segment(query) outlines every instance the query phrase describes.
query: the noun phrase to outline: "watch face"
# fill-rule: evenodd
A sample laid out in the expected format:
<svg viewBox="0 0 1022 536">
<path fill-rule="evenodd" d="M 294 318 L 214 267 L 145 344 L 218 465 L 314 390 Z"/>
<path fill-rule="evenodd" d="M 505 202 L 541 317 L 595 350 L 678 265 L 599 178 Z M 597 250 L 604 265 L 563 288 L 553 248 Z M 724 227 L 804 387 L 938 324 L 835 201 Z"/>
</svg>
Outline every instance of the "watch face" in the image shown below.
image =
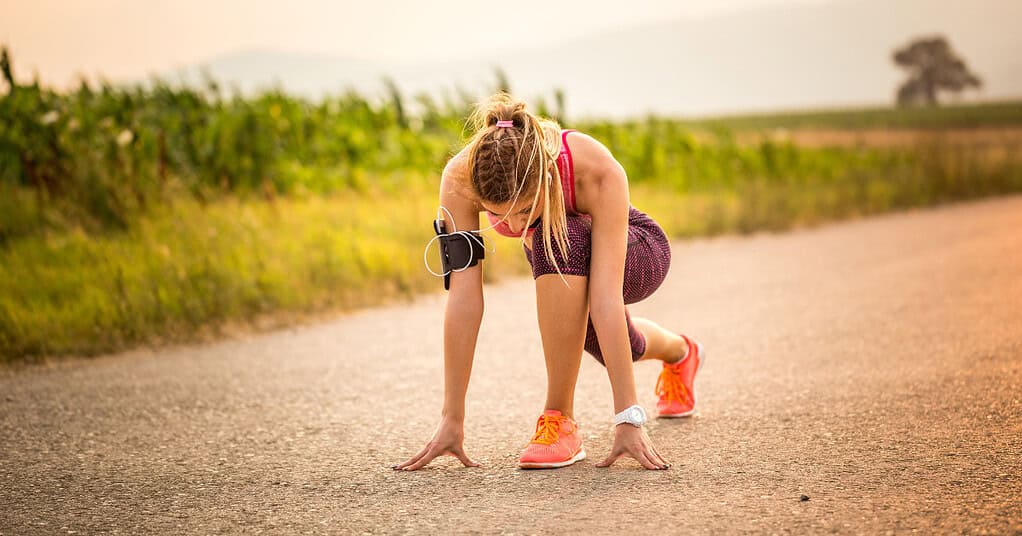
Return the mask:
<svg viewBox="0 0 1022 536">
<path fill-rule="evenodd" d="M 638 408 L 633 408 L 630 412 L 630 417 L 631 421 L 636 422 L 640 422 L 640 423 L 644 421 L 644 416 L 642 410 Z"/>
</svg>

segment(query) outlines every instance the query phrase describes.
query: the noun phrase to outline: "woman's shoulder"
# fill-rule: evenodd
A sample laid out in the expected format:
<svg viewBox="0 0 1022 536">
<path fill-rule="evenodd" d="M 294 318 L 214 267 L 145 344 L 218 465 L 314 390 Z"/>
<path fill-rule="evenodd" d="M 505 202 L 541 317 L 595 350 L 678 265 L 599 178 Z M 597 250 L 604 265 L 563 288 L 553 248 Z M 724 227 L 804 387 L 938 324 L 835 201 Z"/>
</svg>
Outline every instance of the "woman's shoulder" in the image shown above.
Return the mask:
<svg viewBox="0 0 1022 536">
<path fill-rule="evenodd" d="M 600 141 L 583 132 L 575 130 L 569 130 L 564 135 L 564 140 L 567 144 L 571 155 L 572 165 L 576 181 L 599 180 L 609 172 L 615 171 L 621 167 L 609 149 Z"/>
<path fill-rule="evenodd" d="M 460 180 L 465 180 L 469 177 L 468 162 L 468 147 L 464 147 L 457 153 L 452 156 L 446 163 L 443 170 L 443 175 L 454 177 Z"/>
<path fill-rule="evenodd" d="M 468 165 L 468 148 L 466 147 L 450 158 L 445 165 L 441 177 L 441 194 L 445 193 L 451 193 L 470 201 L 475 205 L 478 205 L 478 200 L 471 183 L 471 175 Z"/>
</svg>

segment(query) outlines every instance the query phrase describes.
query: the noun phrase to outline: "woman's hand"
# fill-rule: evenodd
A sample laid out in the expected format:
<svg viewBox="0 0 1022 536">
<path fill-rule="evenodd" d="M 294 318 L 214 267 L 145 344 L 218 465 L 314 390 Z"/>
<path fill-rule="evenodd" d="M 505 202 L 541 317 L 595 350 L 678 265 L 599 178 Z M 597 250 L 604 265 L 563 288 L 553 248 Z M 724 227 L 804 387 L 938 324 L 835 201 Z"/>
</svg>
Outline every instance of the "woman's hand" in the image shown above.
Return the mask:
<svg viewBox="0 0 1022 536">
<path fill-rule="evenodd" d="M 439 455 L 450 455 L 456 457 L 467 467 L 477 467 L 481 465 L 471 460 L 465 453 L 463 448 L 464 430 L 463 423 L 459 420 L 447 417 L 443 417 L 433 437 L 425 447 L 414 456 L 402 463 L 391 467 L 396 470 L 416 470 L 426 465 Z"/>
<path fill-rule="evenodd" d="M 621 424 L 615 427 L 615 437 L 613 447 L 609 456 L 602 461 L 596 464 L 596 467 L 609 467 L 619 458 L 626 454 L 634 458 L 646 468 L 652 470 L 669 468 L 670 464 L 657 452 L 644 428 L 634 426 L 630 424 Z"/>
</svg>

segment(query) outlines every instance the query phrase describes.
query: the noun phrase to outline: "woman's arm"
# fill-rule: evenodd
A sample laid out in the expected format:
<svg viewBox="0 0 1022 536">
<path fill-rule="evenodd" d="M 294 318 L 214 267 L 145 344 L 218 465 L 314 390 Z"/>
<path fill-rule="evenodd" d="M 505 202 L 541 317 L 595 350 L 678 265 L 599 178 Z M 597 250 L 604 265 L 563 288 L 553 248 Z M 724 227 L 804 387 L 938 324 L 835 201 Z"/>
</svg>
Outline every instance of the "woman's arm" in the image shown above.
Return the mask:
<svg viewBox="0 0 1022 536">
<path fill-rule="evenodd" d="M 478 466 L 465 453 L 462 446 L 464 433 L 465 399 L 471 372 L 475 347 L 483 313 L 482 261 L 468 269 L 450 274 L 450 286 L 444 312 L 444 403 L 440 423 L 429 443 L 413 457 L 393 468 L 397 469 L 416 470 L 431 462 L 437 456 L 446 454 L 458 457 L 465 466 Z M 446 227 L 449 232 L 454 230 L 454 225 L 460 230 L 479 230 L 479 211 L 472 201 L 458 194 L 454 187 L 454 180 L 446 169 L 441 184 L 440 204 L 450 211 L 453 222 L 448 221 Z"/>
<path fill-rule="evenodd" d="M 450 284 L 444 317 L 444 402 L 443 415 L 460 421 L 464 420 L 465 397 L 469 381 L 476 342 L 484 308 L 482 285 L 482 261 L 467 269 L 450 273 Z M 441 180 L 440 195 L 440 204 L 448 210 L 453 220 L 445 225 L 449 233 L 457 226 L 457 230 L 479 230 L 479 207 L 458 190 L 459 184 L 455 176 L 457 170 L 453 160 L 446 168 Z"/>
<path fill-rule="evenodd" d="M 474 353 L 484 308 L 481 263 L 460 272 L 451 273 L 450 288 L 444 314 L 444 403 L 442 415 L 463 422 L 465 415 L 465 398 L 470 377 Z"/>
<path fill-rule="evenodd" d="M 627 177 L 623 168 L 603 145 L 587 136 L 586 141 L 578 145 L 584 146 L 589 169 L 591 190 L 586 200 L 586 207 L 592 219 L 592 250 L 589 287 L 590 315 L 598 338 L 613 391 L 615 413 L 638 403 L 623 297 L 623 278 L 628 236 L 628 220 L 630 205 Z M 666 469 L 670 466 L 656 450 L 644 429 L 627 424 L 616 426 L 614 443 L 611 453 L 596 466 L 601 467 L 611 466 L 620 456 L 627 454 L 634 458 L 647 469 Z"/>
<path fill-rule="evenodd" d="M 590 214 L 592 218 L 592 251 L 589 288 L 590 314 L 600 345 L 612 387 L 615 413 L 637 403 L 630 344 L 625 316 L 625 307 L 622 294 L 625 258 L 627 251 L 627 233 L 630 202 L 626 175 L 623 169 L 608 153 L 604 156 L 611 159 L 598 169 L 602 171 L 594 184 L 598 185 L 598 195 L 590 197 Z"/>
</svg>

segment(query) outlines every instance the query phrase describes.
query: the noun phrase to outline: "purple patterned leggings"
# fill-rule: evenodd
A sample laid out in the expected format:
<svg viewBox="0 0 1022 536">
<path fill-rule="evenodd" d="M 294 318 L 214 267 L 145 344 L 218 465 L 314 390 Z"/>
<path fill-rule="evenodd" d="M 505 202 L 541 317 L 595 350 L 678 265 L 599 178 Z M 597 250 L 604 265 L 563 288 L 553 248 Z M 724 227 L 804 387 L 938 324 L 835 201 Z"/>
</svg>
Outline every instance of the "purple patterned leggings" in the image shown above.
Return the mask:
<svg viewBox="0 0 1022 536">
<path fill-rule="evenodd" d="M 629 215 L 628 240 L 624 271 L 623 291 L 624 303 L 631 304 L 647 298 L 661 285 L 669 269 L 671 257 L 670 244 L 663 230 L 651 217 L 631 206 Z M 570 275 L 588 276 L 590 272 L 591 246 L 591 219 L 588 215 L 567 216 L 567 239 L 570 245 L 567 260 L 563 259 L 555 244 L 555 256 L 563 274 Z M 544 250 L 542 242 L 542 234 L 538 229 L 533 235 L 532 251 L 522 246 L 532 268 L 534 279 L 546 274 L 557 274 L 556 269 Z M 646 342 L 644 337 L 633 324 L 626 306 L 625 313 L 633 360 L 638 360 L 645 353 Z M 589 318 L 584 348 L 601 363 L 605 365 L 591 317 Z"/>
</svg>

